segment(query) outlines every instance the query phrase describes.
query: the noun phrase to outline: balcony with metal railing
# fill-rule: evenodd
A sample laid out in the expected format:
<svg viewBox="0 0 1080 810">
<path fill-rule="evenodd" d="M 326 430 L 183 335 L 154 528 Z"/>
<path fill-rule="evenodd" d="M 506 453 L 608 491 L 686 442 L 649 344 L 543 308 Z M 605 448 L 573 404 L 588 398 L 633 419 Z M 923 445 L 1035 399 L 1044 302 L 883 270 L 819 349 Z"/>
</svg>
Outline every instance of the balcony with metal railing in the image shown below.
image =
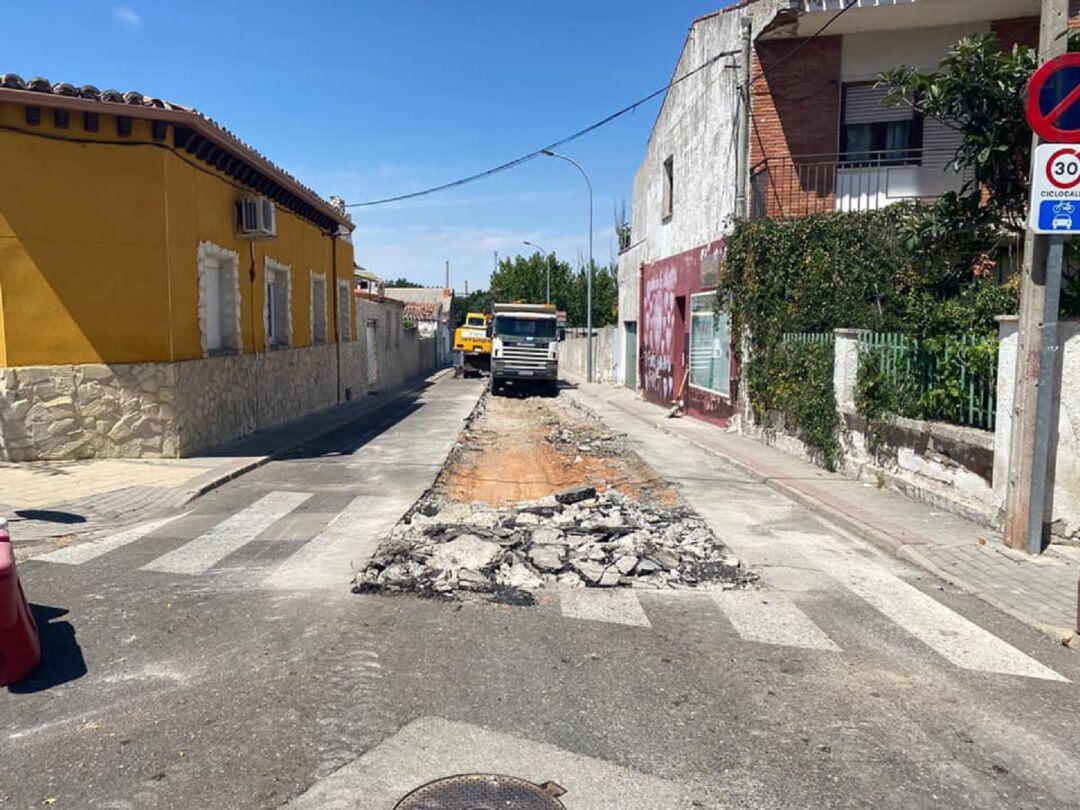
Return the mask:
<svg viewBox="0 0 1080 810">
<path fill-rule="evenodd" d="M 891 149 L 887 150 L 794 156 L 764 159 L 751 167 L 751 219 L 774 218 L 792 218 L 820 212 L 877 210 L 895 202 L 932 199 L 950 191 L 959 191 L 970 174 L 958 172 L 952 166 L 953 150 Z"/>
</svg>

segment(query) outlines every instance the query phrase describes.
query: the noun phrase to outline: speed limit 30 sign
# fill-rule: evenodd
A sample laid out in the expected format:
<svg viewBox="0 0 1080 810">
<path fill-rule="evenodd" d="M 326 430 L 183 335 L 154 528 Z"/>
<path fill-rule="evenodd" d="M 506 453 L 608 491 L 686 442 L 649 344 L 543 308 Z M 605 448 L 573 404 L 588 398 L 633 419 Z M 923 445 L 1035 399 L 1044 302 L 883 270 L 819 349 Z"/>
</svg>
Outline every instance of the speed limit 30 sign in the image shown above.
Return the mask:
<svg viewBox="0 0 1080 810">
<path fill-rule="evenodd" d="M 1065 234 L 1080 233 L 1080 147 L 1066 144 L 1042 144 L 1036 148 L 1031 190 L 1029 228 L 1038 233 L 1052 233 Z"/>
</svg>

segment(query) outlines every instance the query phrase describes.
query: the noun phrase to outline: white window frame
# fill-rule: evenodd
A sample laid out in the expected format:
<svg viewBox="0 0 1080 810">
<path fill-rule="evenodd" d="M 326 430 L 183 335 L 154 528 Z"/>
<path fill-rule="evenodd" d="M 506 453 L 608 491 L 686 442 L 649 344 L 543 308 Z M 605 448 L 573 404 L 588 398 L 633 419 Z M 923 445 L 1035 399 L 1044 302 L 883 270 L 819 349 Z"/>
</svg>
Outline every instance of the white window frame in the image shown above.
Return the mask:
<svg viewBox="0 0 1080 810">
<path fill-rule="evenodd" d="M 338 322 L 338 341 L 343 342 L 348 342 L 352 340 L 352 334 L 350 316 L 352 307 L 348 303 L 354 299 L 348 280 L 338 280 L 338 298 L 335 302 Z"/>
<path fill-rule="evenodd" d="M 689 359 L 691 369 L 688 379 L 690 387 L 717 395 L 730 401 L 731 393 L 731 329 L 730 314 L 726 312 L 717 313 L 715 309 L 716 291 L 691 294 L 689 318 L 690 318 L 689 341 L 690 346 Z M 694 340 L 694 323 L 696 318 L 714 318 L 714 324 L 713 329 L 715 334 L 715 320 L 727 319 L 728 343 L 726 349 L 721 355 L 727 357 L 727 366 L 722 371 L 723 379 L 727 381 L 725 390 L 710 388 L 693 381 L 693 368 L 695 351 Z M 705 298 L 709 300 L 709 309 L 695 312 L 694 307 L 694 301 Z M 715 357 L 714 352 L 714 346 L 706 347 L 711 357 Z"/>
<path fill-rule="evenodd" d="M 327 320 L 327 281 L 325 272 L 319 273 L 312 271 L 310 275 L 310 341 L 313 346 L 327 343 L 329 330 Z M 318 290 L 321 290 L 321 302 L 319 299 Z"/>
<path fill-rule="evenodd" d="M 204 357 L 221 354 L 236 353 L 242 350 L 241 313 L 239 275 L 239 254 L 209 241 L 202 241 L 197 244 L 198 296 L 198 314 L 201 348 Z M 214 315 L 213 298 L 217 304 L 217 321 L 219 341 L 212 341 L 213 326 L 209 321 Z M 211 289 L 212 267 L 217 264 L 217 289 Z"/>
<path fill-rule="evenodd" d="M 264 334 L 267 347 L 283 347 L 290 346 L 292 341 L 291 281 L 291 267 L 266 256 L 264 262 Z"/>
</svg>

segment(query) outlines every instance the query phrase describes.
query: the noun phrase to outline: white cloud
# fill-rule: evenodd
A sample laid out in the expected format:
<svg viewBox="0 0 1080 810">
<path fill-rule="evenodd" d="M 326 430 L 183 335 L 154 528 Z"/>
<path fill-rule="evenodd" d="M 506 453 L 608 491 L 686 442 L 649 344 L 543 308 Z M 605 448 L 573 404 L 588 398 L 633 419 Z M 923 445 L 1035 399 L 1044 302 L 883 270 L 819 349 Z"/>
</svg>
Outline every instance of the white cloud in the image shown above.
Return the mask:
<svg viewBox="0 0 1080 810">
<path fill-rule="evenodd" d="M 133 32 L 141 30 L 142 26 L 142 20 L 139 14 L 135 10 L 128 6 L 119 6 L 112 9 L 112 16 L 114 21 L 124 27 Z"/>
</svg>

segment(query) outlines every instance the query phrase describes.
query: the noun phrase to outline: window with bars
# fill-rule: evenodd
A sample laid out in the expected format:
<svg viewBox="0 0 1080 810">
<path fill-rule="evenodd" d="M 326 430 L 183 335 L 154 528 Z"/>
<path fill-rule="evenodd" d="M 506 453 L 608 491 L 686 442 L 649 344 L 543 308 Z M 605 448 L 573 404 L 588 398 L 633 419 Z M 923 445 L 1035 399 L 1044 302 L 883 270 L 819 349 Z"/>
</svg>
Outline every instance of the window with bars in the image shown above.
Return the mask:
<svg viewBox="0 0 1080 810">
<path fill-rule="evenodd" d="M 327 342 L 327 287 L 325 274 L 311 273 L 311 323 L 312 331 L 311 338 L 313 343 L 320 344 Z"/>
<path fill-rule="evenodd" d="M 208 242 L 198 244 L 197 255 L 200 337 L 204 355 L 208 355 L 239 351 L 241 346 L 240 323 L 240 297 L 238 267 L 238 253 Z"/>
<path fill-rule="evenodd" d="M 344 280 L 338 280 L 338 292 L 336 304 L 337 308 L 337 319 L 338 341 L 343 342 L 351 341 L 352 337 L 350 318 L 350 305 L 354 298 L 348 282 Z"/>
<path fill-rule="evenodd" d="M 291 271 L 288 266 L 267 257 L 265 261 L 265 294 L 264 315 L 265 331 L 267 344 L 272 347 L 288 346 L 291 342 L 291 311 L 290 307 L 291 289 Z"/>
</svg>

